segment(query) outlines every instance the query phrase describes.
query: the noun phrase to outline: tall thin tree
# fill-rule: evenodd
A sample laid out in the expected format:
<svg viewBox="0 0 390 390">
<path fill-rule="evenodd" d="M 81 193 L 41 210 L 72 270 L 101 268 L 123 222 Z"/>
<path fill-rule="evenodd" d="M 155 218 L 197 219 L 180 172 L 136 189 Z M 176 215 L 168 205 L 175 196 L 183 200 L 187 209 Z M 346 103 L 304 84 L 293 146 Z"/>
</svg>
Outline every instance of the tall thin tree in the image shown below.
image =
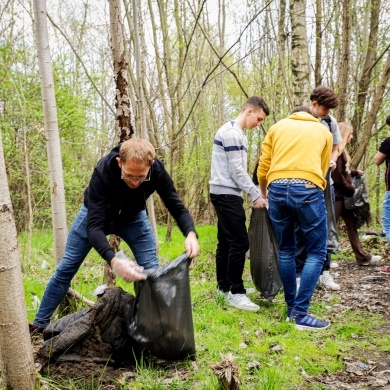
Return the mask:
<svg viewBox="0 0 390 390">
<path fill-rule="evenodd" d="M 52 209 L 53 229 L 55 249 L 55 255 L 56 263 L 58 263 L 62 257 L 64 252 L 66 242 L 67 232 L 64 184 L 60 142 L 53 74 L 48 34 L 47 19 L 46 0 L 33 0 L 34 16 L 34 28 L 38 59 L 41 83 L 42 99 L 44 115 L 44 127 L 47 144 L 47 148 L 50 182 L 50 189 Z"/>
<path fill-rule="evenodd" d="M 144 54 L 141 49 L 141 36 L 143 35 L 142 26 L 142 19 L 139 5 L 139 0 L 132 0 L 133 10 L 134 41 L 134 46 L 136 69 L 136 76 L 138 89 L 137 92 L 138 99 L 137 100 L 137 106 L 140 118 L 140 129 L 141 137 L 148 139 L 148 136 L 146 120 L 146 105 L 144 91 L 144 75 L 143 62 Z M 153 198 L 152 194 L 147 201 L 148 214 L 151 223 L 155 238 L 157 253 L 159 252 L 159 243 Z"/>
<path fill-rule="evenodd" d="M 335 111 L 335 116 L 339 122 L 346 120 L 346 113 L 348 98 L 347 100 L 348 78 L 349 72 L 350 52 L 351 30 L 351 0 L 344 0 L 342 4 L 342 37 L 341 60 L 340 67 L 337 84 L 338 90 L 339 105 Z"/>
<path fill-rule="evenodd" d="M 306 0 L 292 0 L 290 3 L 290 11 L 292 36 L 291 41 L 292 48 L 291 59 L 291 67 L 293 78 L 293 83 L 294 105 L 307 104 L 309 97 L 309 79 L 310 71 L 309 64 L 308 45 L 306 23 Z"/>
</svg>

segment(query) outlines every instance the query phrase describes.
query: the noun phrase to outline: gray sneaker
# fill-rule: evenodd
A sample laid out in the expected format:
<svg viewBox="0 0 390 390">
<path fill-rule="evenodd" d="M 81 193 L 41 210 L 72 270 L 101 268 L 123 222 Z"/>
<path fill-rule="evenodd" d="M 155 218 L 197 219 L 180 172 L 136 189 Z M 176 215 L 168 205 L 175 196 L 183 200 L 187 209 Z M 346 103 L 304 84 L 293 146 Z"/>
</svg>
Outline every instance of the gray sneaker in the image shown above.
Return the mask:
<svg viewBox="0 0 390 390">
<path fill-rule="evenodd" d="M 322 275 L 320 275 L 319 281 L 319 285 L 329 290 L 340 290 L 340 285 L 334 282 L 334 280 L 332 276 L 330 275 L 329 271 L 323 271 Z"/>
<path fill-rule="evenodd" d="M 256 304 L 251 301 L 246 295 L 247 294 L 233 294 L 229 292 L 227 300 L 227 302 L 229 305 L 242 310 L 246 310 L 256 312 L 260 310 L 260 307 Z"/>
</svg>

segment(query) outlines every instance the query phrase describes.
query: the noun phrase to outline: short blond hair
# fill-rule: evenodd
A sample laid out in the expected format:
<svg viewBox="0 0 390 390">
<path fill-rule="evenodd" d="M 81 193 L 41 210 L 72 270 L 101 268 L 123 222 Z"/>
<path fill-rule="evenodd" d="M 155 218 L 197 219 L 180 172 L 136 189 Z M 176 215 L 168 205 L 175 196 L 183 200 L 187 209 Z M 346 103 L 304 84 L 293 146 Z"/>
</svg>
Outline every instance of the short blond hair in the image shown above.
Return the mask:
<svg viewBox="0 0 390 390">
<path fill-rule="evenodd" d="M 155 149 L 151 143 L 147 140 L 143 138 L 132 138 L 125 141 L 121 144 L 119 152 L 119 156 L 122 163 L 124 163 L 128 160 L 138 163 L 142 163 L 146 165 L 151 166 L 155 157 Z"/>
</svg>

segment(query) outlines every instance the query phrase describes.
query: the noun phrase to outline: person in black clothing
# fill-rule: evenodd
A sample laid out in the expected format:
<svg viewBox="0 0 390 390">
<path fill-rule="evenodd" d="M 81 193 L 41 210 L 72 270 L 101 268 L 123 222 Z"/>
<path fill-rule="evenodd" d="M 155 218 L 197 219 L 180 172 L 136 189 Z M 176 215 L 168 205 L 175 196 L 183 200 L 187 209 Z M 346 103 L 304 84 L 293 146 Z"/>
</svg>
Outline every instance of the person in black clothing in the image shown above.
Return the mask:
<svg viewBox="0 0 390 390">
<path fill-rule="evenodd" d="M 382 205 L 382 225 L 383 233 L 386 238 L 389 245 L 390 245 L 390 135 L 382 141 L 378 151 L 374 157 L 374 161 L 377 166 L 380 166 L 384 161 L 386 166 L 385 177 L 385 193 Z M 390 265 L 381 269 L 380 272 L 384 274 L 390 275 Z M 390 114 L 386 118 L 386 126 L 388 131 L 390 132 Z"/>
<path fill-rule="evenodd" d="M 72 279 L 92 247 L 106 260 L 115 274 L 128 282 L 146 279 L 143 269 L 157 267 L 158 263 L 154 235 L 146 213 L 146 201 L 153 192 L 157 192 L 172 215 L 186 238 L 185 249 L 191 258 L 198 256 L 199 246 L 192 217 L 181 201 L 170 177 L 161 161 L 155 157 L 155 149 L 146 139 L 132 138 L 117 146 L 99 161 L 93 172 L 89 185 L 84 194 L 84 202 L 69 232 L 64 255 L 57 267 L 47 286 L 32 326 L 34 329 L 43 330 L 49 323 L 52 315 L 66 294 Z M 115 234 L 122 238 L 130 247 L 138 264 L 127 259 L 116 256 L 106 237 L 110 234 Z"/>
</svg>

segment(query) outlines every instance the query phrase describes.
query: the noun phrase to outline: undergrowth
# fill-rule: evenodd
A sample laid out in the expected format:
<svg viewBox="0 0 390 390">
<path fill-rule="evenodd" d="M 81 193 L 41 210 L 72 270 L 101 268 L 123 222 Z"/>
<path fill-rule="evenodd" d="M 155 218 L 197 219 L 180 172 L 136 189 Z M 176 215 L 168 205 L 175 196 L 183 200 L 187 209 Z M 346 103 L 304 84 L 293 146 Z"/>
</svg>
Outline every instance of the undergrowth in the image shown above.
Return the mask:
<svg viewBox="0 0 390 390">
<path fill-rule="evenodd" d="M 313 384 L 306 379 L 323 373 L 333 373 L 344 370 L 343 357 L 357 350 L 388 350 L 389 337 L 374 331 L 386 322 L 383 317 L 358 310 L 350 310 L 329 328 L 320 332 L 299 331 L 286 321 L 286 311 L 282 291 L 277 295 L 273 302 L 261 299 L 258 292 L 251 294 L 251 299 L 261 306 L 259 313 L 240 311 L 226 305 L 225 301 L 216 295 L 214 255 L 216 243 L 216 228 L 212 226 L 200 226 L 198 230 L 201 253 L 192 263 L 190 270 L 192 303 L 197 355 L 195 363 L 188 361 L 175 363 L 174 370 L 142 361 L 136 368 L 136 376 L 126 383 L 116 385 L 122 389 L 219 389 L 218 379 L 211 370 L 210 365 L 219 362 L 223 356 L 231 352 L 239 369 L 239 378 L 242 389 L 269 390 L 292 389 L 313 389 Z M 26 302 L 29 321 L 33 318 L 47 282 L 54 270 L 53 245 L 50 232 L 37 232 L 33 236 L 31 258 L 27 259 L 27 236 L 20 235 L 20 251 L 24 281 Z M 93 292 L 103 281 L 103 260 L 92 250 L 73 281 L 72 287 L 89 299 L 94 299 Z M 170 242 L 165 242 L 165 230 L 162 226 L 159 230 L 160 244 L 160 261 L 165 264 L 184 252 L 184 239 L 178 230 L 174 229 Z M 101 389 L 99 379 L 93 387 L 81 385 L 82 381 L 55 383 L 49 378 L 40 378 L 43 388 Z M 310 312 L 326 320 L 330 308 L 319 301 L 314 301 L 310 308 Z M 247 260 L 244 275 L 245 287 L 254 287 L 250 275 L 249 262 Z M 118 279 L 116 284 L 130 293 L 134 292 L 132 284 L 127 284 Z M 331 304 L 339 302 L 336 292 Z M 123 244 L 124 251 L 131 256 L 130 250 Z M 79 302 L 78 310 L 84 306 Z M 317 389 L 325 389 L 318 384 Z"/>
</svg>

